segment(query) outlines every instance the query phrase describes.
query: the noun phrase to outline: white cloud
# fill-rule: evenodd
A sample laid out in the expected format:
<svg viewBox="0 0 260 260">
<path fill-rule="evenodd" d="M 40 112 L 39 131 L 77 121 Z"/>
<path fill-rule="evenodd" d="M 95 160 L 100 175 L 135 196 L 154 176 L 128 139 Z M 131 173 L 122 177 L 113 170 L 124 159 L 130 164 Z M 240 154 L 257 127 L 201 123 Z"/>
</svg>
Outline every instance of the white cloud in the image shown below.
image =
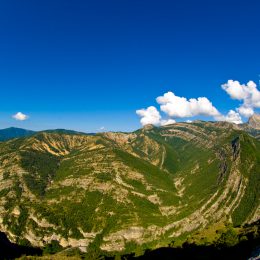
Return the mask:
<svg viewBox="0 0 260 260">
<path fill-rule="evenodd" d="M 159 112 L 154 106 L 151 106 L 145 109 L 141 109 L 136 111 L 137 115 L 138 115 L 142 118 L 141 119 L 140 121 L 143 126 L 148 124 L 159 125 L 163 126 L 175 123 L 176 121 L 173 119 L 161 120 L 161 116 Z"/>
<path fill-rule="evenodd" d="M 254 109 L 252 107 L 244 105 L 240 106 L 240 107 L 236 109 L 241 115 L 245 117 L 249 117 L 253 115 L 254 113 Z"/>
<path fill-rule="evenodd" d="M 236 124 L 240 124 L 243 123 L 240 115 L 238 115 L 240 114 L 234 111 L 235 110 L 230 110 L 226 116 L 225 117 L 226 120 L 224 121 L 231 122 Z"/>
<path fill-rule="evenodd" d="M 187 123 L 192 123 L 194 121 L 190 120 L 186 120 Z"/>
<path fill-rule="evenodd" d="M 107 129 L 103 126 L 102 126 L 98 128 L 97 131 L 102 132 L 103 132 Z"/>
<path fill-rule="evenodd" d="M 226 116 L 222 115 L 216 117 L 215 119 L 218 121 L 224 121 L 233 123 L 238 124 L 239 124 L 243 123 L 241 118 L 240 114 L 234 111 L 235 110 L 230 110 Z"/>
<path fill-rule="evenodd" d="M 176 96 L 173 92 L 168 92 L 161 96 L 157 97 L 156 100 L 160 105 L 161 111 L 165 112 L 168 116 L 174 118 L 166 119 L 162 119 L 160 114 L 156 107 L 151 106 L 146 109 L 137 110 L 136 113 L 141 117 L 140 121 L 142 125 L 150 124 L 163 126 L 171 124 L 176 123 L 175 118 L 179 118 L 192 117 L 200 115 L 209 116 L 213 117 L 216 121 L 225 121 L 234 123 L 239 124 L 243 122 L 239 114 L 233 110 L 230 110 L 227 115 L 222 115 L 213 105 L 206 97 L 192 98 L 188 100 L 187 98 L 183 97 Z M 186 122 L 191 123 L 191 120 L 186 120 Z"/>
<path fill-rule="evenodd" d="M 236 110 L 243 116 L 246 117 L 250 117 L 254 112 L 254 108 L 260 108 L 260 92 L 257 88 L 257 85 L 252 81 L 250 81 L 246 84 L 242 84 L 241 85 L 239 81 L 229 80 L 228 81 L 228 82 L 222 85 L 222 89 L 226 91 L 232 99 L 244 101 L 243 102 Z"/>
<path fill-rule="evenodd" d="M 167 119 L 169 120 L 161 120 L 160 125 L 164 126 L 176 123 L 176 121 L 172 119 Z"/>
<path fill-rule="evenodd" d="M 221 85 L 222 89 L 226 91 L 230 96 L 232 99 L 243 100 L 247 95 L 247 93 L 245 89 L 245 86 L 240 84 L 238 81 L 228 80 L 228 82 L 224 84 Z"/>
<path fill-rule="evenodd" d="M 168 92 L 161 96 L 157 97 L 156 101 L 160 104 L 160 109 L 168 115 L 175 118 L 180 118 L 191 117 L 199 115 L 210 116 L 217 116 L 221 114 L 219 112 L 206 97 L 192 98 L 188 100 L 187 98 L 183 97 L 176 96 L 173 92 Z"/>
<path fill-rule="evenodd" d="M 26 115 L 21 112 L 17 112 L 16 114 L 12 116 L 15 120 L 23 121 L 29 118 L 30 117 Z"/>
<path fill-rule="evenodd" d="M 143 126 L 148 124 L 159 125 L 160 125 L 161 116 L 158 110 L 153 106 L 151 106 L 145 109 L 141 109 L 136 111 L 137 115 L 138 115 L 142 118 L 141 119 L 140 121 Z"/>
<path fill-rule="evenodd" d="M 175 95 L 174 93 L 170 91 L 156 98 L 157 103 L 160 105 L 160 111 L 163 111 L 170 119 L 162 119 L 159 111 L 153 106 L 151 106 L 146 109 L 137 110 L 136 112 L 141 118 L 141 124 L 144 125 L 148 124 L 161 125 L 174 124 L 176 118 L 187 118 L 197 116 L 208 116 L 213 118 L 218 121 L 225 121 L 237 124 L 243 123 L 241 116 L 248 117 L 253 116 L 255 108 L 260 108 L 260 92 L 257 88 L 257 85 L 252 81 L 250 81 L 246 84 L 240 84 L 239 81 L 229 80 L 225 84 L 221 85 L 222 88 L 232 99 L 241 101 L 241 105 L 234 110 L 230 110 L 226 115 L 221 114 L 208 98 L 204 97 L 193 98 L 189 99 Z M 186 120 L 186 122 L 193 122 L 190 120 Z"/>
</svg>

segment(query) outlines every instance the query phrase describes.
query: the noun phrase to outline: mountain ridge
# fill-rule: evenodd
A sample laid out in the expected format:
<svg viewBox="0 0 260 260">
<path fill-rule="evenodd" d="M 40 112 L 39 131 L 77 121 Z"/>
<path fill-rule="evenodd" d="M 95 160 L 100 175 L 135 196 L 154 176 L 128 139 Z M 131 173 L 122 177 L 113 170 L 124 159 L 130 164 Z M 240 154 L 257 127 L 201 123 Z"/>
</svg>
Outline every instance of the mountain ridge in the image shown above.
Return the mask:
<svg viewBox="0 0 260 260">
<path fill-rule="evenodd" d="M 55 240 L 63 247 L 76 247 L 86 253 L 94 249 L 104 253 L 122 252 L 131 253 L 134 248 L 155 248 L 186 237 L 197 232 L 204 232 L 207 227 L 222 225 L 227 222 L 235 226 L 258 221 L 260 213 L 259 194 L 259 179 L 260 145 L 258 139 L 241 128 L 225 122 L 196 122 L 190 123 L 181 123 L 160 127 L 146 127 L 130 133 L 108 132 L 90 135 L 61 132 L 39 132 L 29 137 L 14 139 L 0 143 L 0 209 L 0 229 L 6 233 L 13 242 L 22 243 L 26 242 L 34 246 L 43 247 Z"/>
<path fill-rule="evenodd" d="M 24 137 L 32 135 L 36 132 L 34 131 L 21 128 L 13 127 L 8 127 L 10 128 L 1 129 L 0 132 L 0 141 L 4 141 L 9 140 L 15 138 Z"/>
<path fill-rule="evenodd" d="M 80 131 L 65 129 L 60 128 L 56 129 L 49 129 L 37 131 L 20 128 L 14 127 L 10 127 L 8 128 L 0 129 L 0 141 L 4 141 L 9 140 L 15 138 L 23 137 L 32 135 L 39 132 L 57 132 L 61 133 L 80 134 L 84 134 L 91 135 L 98 134 L 96 133 L 89 133 Z M 245 130 L 248 128 L 252 128 L 258 130 L 260 130 L 260 114 L 255 113 L 249 118 L 247 123 L 240 124 L 236 125 L 236 124 L 230 122 L 220 121 L 208 121 L 209 122 L 213 122 L 221 124 L 230 124 L 237 127 L 238 128 Z M 144 126 L 140 129 L 148 130 L 153 128 L 157 126 L 150 124 Z M 197 120 L 196 120 L 192 122 L 195 123 L 207 122 L 207 121 Z M 185 123 L 190 124 L 187 122 L 177 122 L 177 124 L 180 123 Z M 133 132 L 140 130 L 138 129 L 134 131 Z M 163 127 L 165 126 L 161 126 L 159 127 Z M 174 124 L 169 124 L 172 125 Z"/>
</svg>

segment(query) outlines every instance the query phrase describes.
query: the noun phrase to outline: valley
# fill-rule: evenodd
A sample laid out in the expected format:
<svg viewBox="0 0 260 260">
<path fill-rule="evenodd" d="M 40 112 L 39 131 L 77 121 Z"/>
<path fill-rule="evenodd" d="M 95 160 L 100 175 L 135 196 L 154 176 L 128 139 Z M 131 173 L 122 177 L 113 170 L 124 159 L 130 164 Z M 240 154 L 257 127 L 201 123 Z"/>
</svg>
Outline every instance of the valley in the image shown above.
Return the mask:
<svg viewBox="0 0 260 260">
<path fill-rule="evenodd" d="M 94 257 L 103 256 L 125 255 L 163 247 L 173 243 L 177 247 L 188 241 L 200 245 L 211 244 L 221 237 L 221 230 L 225 231 L 226 227 L 239 228 L 259 221 L 260 211 L 260 157 L 259 126 L 257 117 L 242 126 L 224 122 L 213 122 L 195 121 L 191 123 L 177 123 L 161 127 L 149 125 L 131 133 L 109 132 L 90 135 L 71 131 L 61 130 L 46 131 L 31 133 L 27 136 L 7 140 L 0 143 L 0 230 L 6 234 L 9 240 L 16 244 L 42 248 L 55 244 L 58 251 L 70 248 Z"/>
</svg>

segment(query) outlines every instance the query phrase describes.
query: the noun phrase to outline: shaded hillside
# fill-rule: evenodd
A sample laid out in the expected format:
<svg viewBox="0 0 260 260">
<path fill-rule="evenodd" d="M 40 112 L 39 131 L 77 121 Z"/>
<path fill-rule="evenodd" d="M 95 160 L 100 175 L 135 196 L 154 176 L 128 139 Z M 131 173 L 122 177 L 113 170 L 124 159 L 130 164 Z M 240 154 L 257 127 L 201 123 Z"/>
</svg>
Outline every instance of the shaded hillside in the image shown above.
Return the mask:
<svg viewBox="0 0 260 260">
<path fill-rule="evenodd" d="M 10 242 L 4 233 L 0 232 L 0 259 L 15 259 L 21 256 L 26 255 L 30 255 L 30 256 L 34 255 L 38 255 L 38 256 L 42 255 L 42 250 L 38 248 L 34 248 L 29 246 L 23 245 L 18 245 Z"/>
<path fill-rule="evenodd" d="M 15 138 L 30 136 L 34 134 L 36 132 L 29 130 L 19 128 L 11 127 L 10 128 L 2 129 L 0 131 L 0 141 L 4 141 L 9 140 Z"/>
</svg>

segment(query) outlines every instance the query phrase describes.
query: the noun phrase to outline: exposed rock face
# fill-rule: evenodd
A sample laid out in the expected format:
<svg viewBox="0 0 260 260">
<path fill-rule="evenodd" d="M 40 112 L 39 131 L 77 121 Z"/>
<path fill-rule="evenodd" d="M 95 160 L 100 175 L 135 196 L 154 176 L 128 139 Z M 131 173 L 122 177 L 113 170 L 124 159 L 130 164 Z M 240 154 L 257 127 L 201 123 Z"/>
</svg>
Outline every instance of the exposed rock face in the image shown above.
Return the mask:
<svg viewBox="0 0 260 260">
<path fill-rule="evenodd" d="M 248 124 L 253 128 L 258 129 L 260 130 L 260 114 L 255 114 L 249 118 Z"/>
<path fill-rule="evenodd" d="M 209 225 L 229 221 L 237 225 L 259 220 L 259 184 L 260 142 L 253 136 L 256 132 L 246 133 L 232 124 L 197 121 L 193 123 L 178 123 L 162 127 L 146 127 L 131 133 L 106 133 L 90 136 L 70 133 L 42 132 L 26 138 L 0 143 L 0 230 L 5 232 L 12 241 L 19 243 L 25 239 L 35 246 L 43 246 L 55 239 L 64 247 L 76 247 L 85 252 L 91 244 L 105 251 L 119 251 L 128 250 L 131 243 L 156 246 L 168 243 L 179 236 L 187 235 L 195 231 L 202 230 Z"/>
</svg>

